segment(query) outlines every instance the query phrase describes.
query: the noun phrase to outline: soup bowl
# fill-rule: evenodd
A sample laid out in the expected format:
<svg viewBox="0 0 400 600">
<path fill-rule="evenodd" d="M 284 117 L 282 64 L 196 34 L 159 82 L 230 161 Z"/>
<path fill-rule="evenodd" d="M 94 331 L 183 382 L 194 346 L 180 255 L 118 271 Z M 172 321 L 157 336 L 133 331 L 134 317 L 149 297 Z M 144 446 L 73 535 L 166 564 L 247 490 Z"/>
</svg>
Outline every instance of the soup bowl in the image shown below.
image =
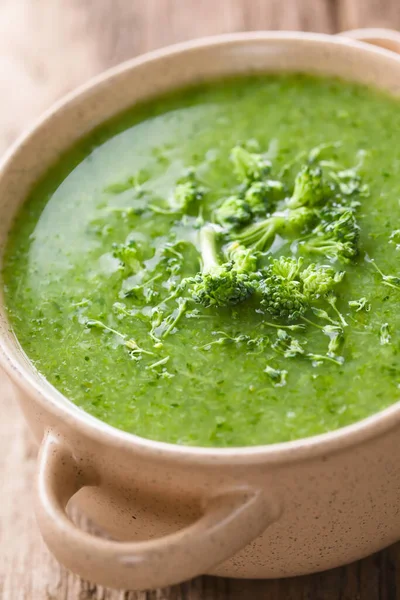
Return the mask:
<svg viewBox="0 0 400 600">
<path fill-rule="evenodd" d="M 400 538 L 400 403 L 356 424 L 323 435 L 275 445 L 220 449 L 187 447 L 148 440 L 120 431 L 85 413 L 52 387 L 35 369 L 19 346 L 2 308 L 0 318 L 0 362 L 40 448 L 36 486 L 36 510 L 39 527 L 47 545 L 61 563 L 84 578 L 115 588 L 142 589 L 168 585 L 204 573 L 230 577 L 269 578 L 299 575 L 338 566 L 376 551 Z M 11 224 L 33 184 L 68 147 L 99 124 L 132 105 L 172 89 L 224 76 L 257 72 L 298 71 L 337 76 L 382 88 L 393 94 L 400 95 L 400 37 L 392 31 L 368 30 L 337 36 L 303 33 L 263 32 L 226 35 L 182 44 L 129 61 L 101 76 L 57 104 L 9 151 L 0 168 L 0 242 L 3 250 Z M 109 537 L 98 537 L 80 529 L 69 517 L 66 508 L 71 498 Z"/>
</svg>

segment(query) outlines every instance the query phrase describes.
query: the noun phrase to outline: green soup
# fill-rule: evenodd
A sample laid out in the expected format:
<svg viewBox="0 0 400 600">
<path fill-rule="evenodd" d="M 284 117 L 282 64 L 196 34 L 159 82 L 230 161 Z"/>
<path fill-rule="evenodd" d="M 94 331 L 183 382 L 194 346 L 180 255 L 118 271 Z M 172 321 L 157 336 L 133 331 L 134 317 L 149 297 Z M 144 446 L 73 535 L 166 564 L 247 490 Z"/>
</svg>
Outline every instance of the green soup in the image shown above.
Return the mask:
<svg viewBox="0 0 400 600">
<path fill-rule="evenodd" d="M 396 231 L 400 226 L 400 104 L 378 91 L 337 80 L 300 75 L 286 75 L 235 79 L 189 89 L 133 109 L 98 129 L 65 154 L 37 185 L 16 220 L 8 244 L 3 275 L 10 320 L 24 351 L 51 383 L 81 408 L 117 428 L 148 438 L 181 444 L 205 446 L 241 446 L 281 442 L 329 431 L 357 421 L 398 401 L 400 384 L 398 285 L 400 237 Z M 170 332 L 164 336 L 166 324 L 154 318 L 154 308 L 168 298 L 176 282 L 199 271 L 198 232 L 202 222 L 211 218 L 215 208 L 237 185 L 229 157 L 232 146 L 248 140 L 266 152 L 272 163 L 272 171 L 291 187 L 293 178 L 289 161 L 322 143 L 338 143 L 328 157 L 350 168 L 363 151 L 363 179 L 371 191 L 357 210 L 361 233 L 359 257 L 345 266 L 346 275 L 336 290 L 337 307 L 346 323 L 341 361 L 315 360 L 275 352 L 277 331 L 254 297 L 232 307 L 190 306 L 180 315 L 178 298 L 168 299 Z M 188 166 L 195 168 L 205 190 L 200 209 L 181 215 L 151 208 L 162 207 Z M 310 325 L 296 332 L 298 343 L 316 354 L 326 355 L 327 337 L 322 330 Z M 140 249 L 141 270 L 125 268 L 115 255 L 115 247 L 128 241 Z M 262 259 L 294 251 L 289 242 L 278 235 Z M 394 279 L 385 281 L 368 258 Z M 364 307 L 352 303 L 365 297 Z M 311 311 L 306 318 L 318 321 Z"/>
</svg>

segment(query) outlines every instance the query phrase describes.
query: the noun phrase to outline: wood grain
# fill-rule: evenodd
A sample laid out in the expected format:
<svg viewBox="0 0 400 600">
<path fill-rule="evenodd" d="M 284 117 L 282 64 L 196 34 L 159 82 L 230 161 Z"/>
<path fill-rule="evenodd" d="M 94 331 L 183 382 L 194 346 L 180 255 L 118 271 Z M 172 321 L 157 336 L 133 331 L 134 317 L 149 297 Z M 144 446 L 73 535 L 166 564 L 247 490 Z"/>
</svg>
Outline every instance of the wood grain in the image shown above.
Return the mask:
<svg viewBox="0 0 400 600">
<path fill-rule="evenodd" d="M 144 51 L 175 42 L 210 34 L 251 29 L 298 29 L 333 33 L 339 30 L 368 26 L 400 27 L 400 0 L 109 0 L 3 0 L 0 4 L 0 82 L 2 109 L 0 113 L 0 151 L 4 150 L 20 130 L 27 126 L 34 117 L 59 95 L 101 70 Z M 396 545 L 378 554 L 352 565 L 321 574 L 289 580 L 263 581 L 242 581 L 203 577 L 168 589 L 151 592 L 116 592 L 93 585 L 68 573 L 50 556 L 39 535 L 32 511 L 32 484 L 34 476 L 36 452 L 21 416 L 7 388 L 3 386 L 0 396 L 0 569 L 0 600 L 329 600 L 395 600 L 400 597 L 400 545 Z M 80 518 L 81 527 L 91 529 L 86 519 Z"/>
</svg>

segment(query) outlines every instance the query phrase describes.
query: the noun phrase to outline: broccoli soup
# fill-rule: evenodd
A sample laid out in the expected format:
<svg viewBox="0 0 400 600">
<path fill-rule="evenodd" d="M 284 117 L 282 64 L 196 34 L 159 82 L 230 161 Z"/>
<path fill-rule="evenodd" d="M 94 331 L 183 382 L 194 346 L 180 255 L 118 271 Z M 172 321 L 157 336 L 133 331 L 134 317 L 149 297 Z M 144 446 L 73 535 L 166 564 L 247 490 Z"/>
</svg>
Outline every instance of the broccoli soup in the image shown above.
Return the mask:
<svg viewBox="0 0 400 600">
<path fill-rule="evenodd" d="M 338 80 L 292 74 L 234 79 L 185 90 L 133 109 L 98 129 L 67 153 L 36 186 L 14 223 L 6 252 L 3 276 L 10 320 L 21 345 L 40 373 L 80 408 L 114 426 L 150 439 L 199 446 L 242 446 L 280 442 L 322 433 L 357 421 L 397 401 L 400 391 L 400 311 L 400 146 L 397 141 L 400 124 L 399 102 L 377 91 Z"/>
</svg>

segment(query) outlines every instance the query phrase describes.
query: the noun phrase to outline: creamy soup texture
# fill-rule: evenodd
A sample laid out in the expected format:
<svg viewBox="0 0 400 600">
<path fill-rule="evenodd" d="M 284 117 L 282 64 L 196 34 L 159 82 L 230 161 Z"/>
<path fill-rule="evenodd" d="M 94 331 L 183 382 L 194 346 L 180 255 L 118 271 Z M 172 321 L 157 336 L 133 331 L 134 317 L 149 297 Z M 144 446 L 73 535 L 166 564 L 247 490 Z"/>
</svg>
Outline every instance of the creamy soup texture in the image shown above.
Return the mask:
<svg viewBox="0 0 400 600">
<path fill-rule="evenodd" d="M 333 79 L 291 74 L 232 79 L 181 91 L 132 109 L 99 128 L 66 153 L 35 187 L 14 224 L 6 251 L 3 276 L 10 321 L 23 349 L 39 371 L 59 390 L 85 411 L 116 427 L 147 438 L 181 444 L 218 447 L 266 444 L 306 437 L 342 427 L 374 413 L 397 401 L 400 393 L 400 284 L 400 144 L 400 102 L 370 88 Z M 278 182 L 269 192 L 276 211 L 285 212 L 298 172 L 309 163 L 331 182 L 341 173 L 344 196 L 356 214 L 359 230 L 358 255 L 344 262 L 329 254 L 303 254 L 310 230 L 286 237 L 285 228 L 275 230 L 260 251 L 258 269 L 267 269 L 272 260 L 283 256 L 302 261 L 302 270 L 312 263 L 345 275 L 334 286 L 335 307 L 320 295 L 314 307 L 292 321 L 269 314 L 257 291 L 236 304 L 205 306 L 193 299 L 193 278 L 200 269 L 200 238 L 205 226 L 212 221 L 219 253 L 248 223 L 228 232 L 215 219 L 224 200 L 232 195 L 243 199 L 250 180 L 244 185 L 232 160 L 232 147 L 264 157 L 268 170 L 249 179 Z M 184 210 L 178 204 L 188 192 L 195 200 Z M 252 213 L 253 223 L 269 217 L 272 209 L 266 206 L 264 215 Z M 359 187 L 355 191 L 344 186 L 355 182 Z M 337 344 L 327 349 L 332 337 Z M 342 173 L 351 169 L 349 180 Z"/>
</svg>

